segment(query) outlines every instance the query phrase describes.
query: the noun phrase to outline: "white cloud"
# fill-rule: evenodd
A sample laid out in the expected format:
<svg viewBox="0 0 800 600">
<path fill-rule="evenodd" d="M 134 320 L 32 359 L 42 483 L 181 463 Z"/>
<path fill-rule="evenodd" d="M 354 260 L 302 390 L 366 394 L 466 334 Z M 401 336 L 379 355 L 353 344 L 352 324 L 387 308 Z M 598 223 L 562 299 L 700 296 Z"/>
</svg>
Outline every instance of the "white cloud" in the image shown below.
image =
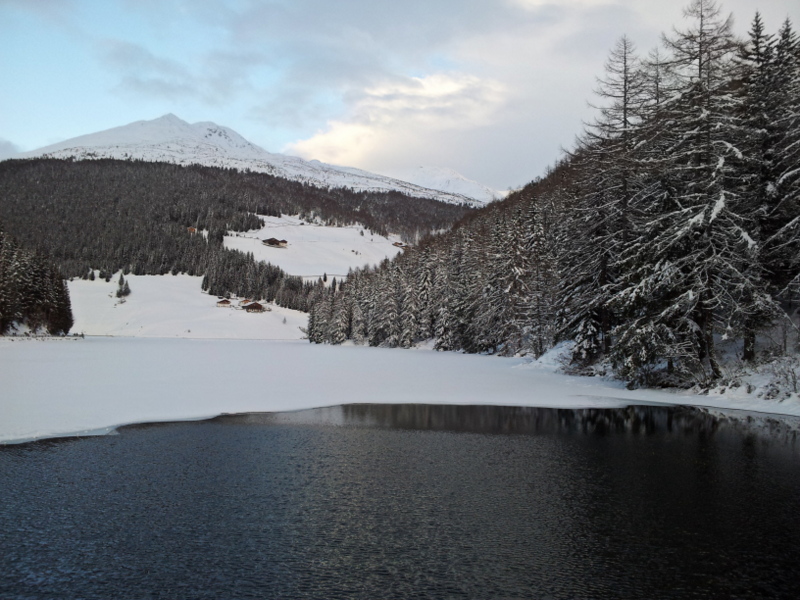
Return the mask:
<svg viewBox="0 0 800 600">
<path fill-rule="evenodd" d="M 0 49 L 15 60 L 0 63 L 0 72 L 11 84 L 0 93 L 0 116 L 13 115 L 0 130 L 26 148 L 171 111 L 188 120 L 210 120 L 230 126 L 270 151 L 282 148 L 309 157 L 384 172 L 420 164 L 449 166 L 496 188 L 519 185 L 539 174 L 558 157 L 559 146 L 570 146 L 583 121 L 592 119 L 587 104 L 610 47 L 626 33 L 644 54 L 660 43 L 661 33 L 687 26 L 681 11 L 691 0 L 405 0 L 401 2 L 372 2 L 365 0 L 133 0 L 99 3 L 89 0 L 0 0 Z M 800 25 L 798 0 L 717 0 L 724 11 L 736 15 L 736 30 L 744 35 L 756 10 L 760 10 L 768 30 L 774 33 L 787 15 Z"/>
<path fill-rule="evenodd" d="M 350 114 L 345 118 L 328 122 L 327 129 L 319 132 L 310 138 L 293 143 L 287 148 L 289 152 L 335 164 L 356 165 L 368 165 L 388 150 L 395 155 L 401 155 L 413 145 L 438 134 L 491 125 L 508 96 L 505 87 L 497 81 L 481 79 L 472 75 L 438 73 L 424 77 L 416 77 L 381 83 L 365 89 L 361 98 L 353 104 Z"/>
<path fill-rule="evenodd" d="M 538 10 L 542 8 L 550 6 L 573 7 L 592 7 L 605 6 L 611 4 L 620 4 L 619 0 L 562 0 L 557 2 L 553 0 L 507 0 L 510 5 L 529 10 Z"/>
</svg>

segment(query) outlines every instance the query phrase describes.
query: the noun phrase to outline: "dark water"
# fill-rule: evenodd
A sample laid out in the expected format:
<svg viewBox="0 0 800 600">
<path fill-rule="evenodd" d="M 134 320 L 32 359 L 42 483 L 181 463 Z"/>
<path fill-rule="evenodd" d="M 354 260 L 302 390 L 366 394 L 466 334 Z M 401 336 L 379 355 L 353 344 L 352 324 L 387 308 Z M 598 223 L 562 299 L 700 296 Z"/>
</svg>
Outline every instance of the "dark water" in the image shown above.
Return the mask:
<svg viewBox="0 0 800 600">
<path fill-rule="evenodd" d="M 800 443 L 780 429 L 764 436 L 689 409 L 644 408 L 584 411 L 507 408 L 361 405 L 281 415 L 230 416 L 206 422 L 130 427 L 117 436 L 51 441 L 0 448 L 0 599 L 462 598 L 800 598 Z"/>
</svg>

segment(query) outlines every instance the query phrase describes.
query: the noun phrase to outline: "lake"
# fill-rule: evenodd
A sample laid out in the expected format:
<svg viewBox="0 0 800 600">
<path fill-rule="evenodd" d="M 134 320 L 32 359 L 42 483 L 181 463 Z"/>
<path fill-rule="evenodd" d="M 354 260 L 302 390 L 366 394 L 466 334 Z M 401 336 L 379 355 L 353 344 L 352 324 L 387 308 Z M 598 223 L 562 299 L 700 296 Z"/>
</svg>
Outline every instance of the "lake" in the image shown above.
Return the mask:
<svg viewBox="0 0 800 600">
<path fill-rule="evenodd" d="M 112 436 L 50 440 L 0 447 L 0 599 L 223 598 L 800 598 L 800 447 L 793 429 L 770 421 L 749 425 L 689 408 L 640 407 L 583 410 L 507 407 L 360 404 L 288 413 L 233 415 L 200 422 L 129 426 Z"/>
</svg>

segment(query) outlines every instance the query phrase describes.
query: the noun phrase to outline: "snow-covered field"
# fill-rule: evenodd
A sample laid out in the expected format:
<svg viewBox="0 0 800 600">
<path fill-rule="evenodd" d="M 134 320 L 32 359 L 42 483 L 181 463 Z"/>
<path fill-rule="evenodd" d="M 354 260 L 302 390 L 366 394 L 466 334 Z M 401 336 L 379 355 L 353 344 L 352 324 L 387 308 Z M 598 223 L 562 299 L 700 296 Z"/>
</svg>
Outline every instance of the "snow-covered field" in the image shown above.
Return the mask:
<svg viewBox="0 0 800 600">
<path fill-rule="evenodd" d="M 73 280 L 68 283 L 75 322 L 71 332 L 84 335 L 171 338 L 210 338 L 296 340 L 304 336 L 300 329 L 307 324 L 307 314 L 270 304 L 268 313 L 250 313 L 234 308 L 217 308 L 217 298 L 201 292 L 202 278 L 185 275 L 143 276 L 128 275 L 127 279 L 131 292 L 123 304 L 115 295 L 118 285 L 118 273 L 108 282 L 101 280 Z"/>
<path fill-rule="evenodd" d="M 342 277 L 346 275 L 349 268 L 362 267 L 366 264 L 375 265 L 387 257 L 392 258 L 402 250 L 392 244 L 401 240 L 396 236 L 384 237 L 370 232 L 360 226 L 344 227 L 332 227 L 310 224 L 296 217 L 284 216 L 279 217 L 262 217 L 266 225 L 260 230 L 226 236 L 224 240 L 225 247 L 253 253 L 256 259 L 272 263 L 292 275 L 315 279 L 324 275 Z M 274 238 L 288 241 L 287 248 L 273 248 L 263 245 L 262 239 Z"/>
<path fill-rule="evenodd" d="M 627 390 L 619 383 L 596 378 L 566 376 L 554 372 L 555 363 L 547 357 L 537 364 L 521 358 L 501 358 L 432 351 L 315 345 L 300 341 L 99 338 L 47 340 L 0 338 L 0 379 L 2 383 L 0 443 L 66 435 L 107 433 L 122 424 L 205 418 L 228 412 L 285 411 L 350 403 L 414 403 L 565 407 L 612 407 L 649 403 L 685 404 L 800 415 L 800 405 L 795 398 L 781 403 L 750 398 L 700 396 L 651 390 Z"/>
</svg>

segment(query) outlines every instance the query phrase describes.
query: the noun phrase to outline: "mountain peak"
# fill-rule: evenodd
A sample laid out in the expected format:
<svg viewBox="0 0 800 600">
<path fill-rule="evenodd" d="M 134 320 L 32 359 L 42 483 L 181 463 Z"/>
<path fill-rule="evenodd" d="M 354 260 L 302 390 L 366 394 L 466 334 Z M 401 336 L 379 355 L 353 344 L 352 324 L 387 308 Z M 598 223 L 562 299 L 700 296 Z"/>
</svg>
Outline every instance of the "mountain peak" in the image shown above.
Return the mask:
<svg viewBox="0 0 800 600">
<path fill-rule="evenodd" d="M 189 124 L 172 113 L 168 113 L 164 115 L 151 121 L 139 121 L 142 123 L 166 123 L 186 126 Z"/>
</svg>

